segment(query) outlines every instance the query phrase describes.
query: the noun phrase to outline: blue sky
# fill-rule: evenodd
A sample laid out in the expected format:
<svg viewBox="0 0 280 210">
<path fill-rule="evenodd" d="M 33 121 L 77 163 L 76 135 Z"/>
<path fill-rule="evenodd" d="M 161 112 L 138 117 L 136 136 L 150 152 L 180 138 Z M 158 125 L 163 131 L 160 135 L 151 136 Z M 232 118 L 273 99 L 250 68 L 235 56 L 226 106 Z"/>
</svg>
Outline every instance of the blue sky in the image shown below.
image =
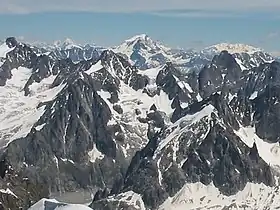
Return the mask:
<svg viewBox="0 0 280 210">
<path fill-rule="evenodd" d="M 4 5 L 0 11 L 0 39 L 10 36 L 24 37 L 25 40 L 32 41 L 39 41 L 52 42 L 56 40 L 62 40 L 68 37 L 79 43 L 84 43 L 89 42 L 104 46 L 118 45 L 124 40 L 134 35 L 144 33 L 156 40 L 160 40 L 168 46 L 188 48 L 193 47 L 198 48 L 222 42 L 243 43 L 254 45 L 263 48 L 268 51 L 280 51 L 280 16 L 279 14 L 280 2 L 271 0 L 271 7 L 265 7 L 261 4 L 265 0 L 255 0 L 256 5 L 243 5 L 242 9 L 228 5 L 217 7 L 219 0 L 214 0 L 213 4 L 217 3 L 216 7 L 202 7 L 203 4 L 194 5 L 190 8 L 184 8 L 181 0 L 175 0 L 176 5 L 167 5 L 169 9 L 152 4 L 143 8 L 139 5 L 137 10 L 133 5 L 126 5 L 127 8 L 121 7 L 124 0 L 119 0 L 121 5 L 108 7 L 101 5 L 91 8 L 85 6 L 64 8 L 63 5 L 51 8 L 51 2 L 48 8 L 43 5 L 36 7 L 36 3 L 32 5 L 32 0 L 26 0 L 27 4 L 21 5 L 19 0 L 8 0 L 5 5 L 5 0 Z M 85 3 L 90 0 L 80 0 Z M 62 4 L 67 0 L 61 0 Z M 103 0 L 104 4 L 109 0 Z M 8 4 L 8 2 L 14 2 L 14 4 Z M 195 0 L 199 2 L 203 0 Z"/>
</svg>

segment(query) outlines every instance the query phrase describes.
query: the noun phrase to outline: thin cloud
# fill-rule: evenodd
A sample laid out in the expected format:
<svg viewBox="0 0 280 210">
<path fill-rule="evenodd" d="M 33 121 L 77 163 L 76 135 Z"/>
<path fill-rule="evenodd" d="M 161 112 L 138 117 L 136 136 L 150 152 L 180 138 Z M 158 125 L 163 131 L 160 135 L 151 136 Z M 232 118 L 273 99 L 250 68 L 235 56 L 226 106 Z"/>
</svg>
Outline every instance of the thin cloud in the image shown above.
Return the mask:
<svg viewBox="0 0 280 210">
<path fill-rule="evenodd" d="M 245 14 L 235 12 L 227 11 L 229 12 L 220 11 L 216 11 L 198 10 L 192 10 L 188 11 L 188 10 L 183 11 L 179 10 L 177 11 L 166 11 L 150 12 L 149 14 L 162 17 L 166 17 L 183 18 L 187 17 L 202 18 L 207 17 L 211 18 L 224 17 L 234 18 L 235 17 L 243 17 L 247 15 Z"/>
<path fill-rule="evenodd" d="M 268 34 L 267 37 L 267 38 L 272 39 L 279 38 L 280 37 L 280 33 L 278 32 L 272 32 Z"/>
<path fill-rule="evenodd" d="M 272 55 L 278 57 L 280 57 L 280 51 L 275 51 L 271 52 Z"/>
<path fill-rule="evenodd" d="M 1 0 L 0 13 L 7 13 L 24 14 L 29 13 L 52 12 L 76 12 L 80 11 L 95 12 L 155 12 L 167 10 L 178 10 L 185 9 L 183 10 L 222 11 L 241 11 L 245 12 L 254 11 L 279 11 L 280 7 L 280 0 L 269 0 L 269 5 L 266 0 L 237 0 L 233 1 L 229 0 L 214 0 L 210 1 L 204 0 L 154 0 L 120 0 L 116 1 L 108 0 L 78 0 L 80 1 L 72 0 L 50 0 L 46 1 L 40 0 Z M 203 14 L 193 13 L 191 15 L 201 16 Z"/>
</svg>

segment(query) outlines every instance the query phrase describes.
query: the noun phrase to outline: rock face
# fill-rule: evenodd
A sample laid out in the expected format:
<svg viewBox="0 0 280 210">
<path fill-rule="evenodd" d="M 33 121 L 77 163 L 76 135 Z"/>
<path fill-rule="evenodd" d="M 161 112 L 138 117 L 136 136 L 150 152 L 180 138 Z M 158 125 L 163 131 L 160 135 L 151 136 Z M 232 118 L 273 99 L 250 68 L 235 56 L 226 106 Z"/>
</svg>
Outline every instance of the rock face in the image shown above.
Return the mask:
<svg viewBox="0 0 280 210">
<path fill-rule="evenodd" d="M 176 196 L 189 184 L 199 183 L 207 186 L 211 185 L 225 196 L 234 195 L 245 188 L 248 183 L 262 184 L 266 186 L 274 186 L 278 163 L 277 159 L 279 143 L 278 125 L 279 75 L 280 65 L 277 61 L 261 64 L 255 67 L 245 66 L 238 60 L 237 55 L 224 51 L 213 57 L 212 61 L 203 67 L 199 73 L 192 72 L 185 74 L 170 62 L 160 67 L 144 70 L 133 67 L 125 57 L 111 50 L 104 50 L 100 55 L 74 62 L 72 58 L 58 59 L 50 54 L 39 54 L 33 47 L 18 42 L 13 38 L 8 38 L 4 45 L 5 52 L 0 64 L 0 115 L 0 184 L 1 204 L 3 209 L 26 209 L 42 198 L 46 198 L 58 193 L 74 192 L 83 189 L 95 195 L 90 205 L 92 209 L 158 209 L 170 198 Z M 140 41 L 137 46 L 140 50 L 144 47 Z"/>
</svg>

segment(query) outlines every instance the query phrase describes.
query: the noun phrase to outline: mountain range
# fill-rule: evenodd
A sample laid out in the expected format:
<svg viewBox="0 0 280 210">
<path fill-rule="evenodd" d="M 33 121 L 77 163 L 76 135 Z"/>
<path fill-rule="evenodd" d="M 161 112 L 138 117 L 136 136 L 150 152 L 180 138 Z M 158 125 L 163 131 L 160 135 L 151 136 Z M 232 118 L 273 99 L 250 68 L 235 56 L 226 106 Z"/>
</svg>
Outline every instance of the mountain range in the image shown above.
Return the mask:
<svg viewBox="0 0 280 210">
<path fill-rule="evenodd" d="M 280 64 L 277 59 L 261 49 L 242 44 L 218 44 L 199 51 L 169 48 L 145 35 L 139 35 L 127 40 L 119 46 L 110 48 L 98 47 L 94 45 L 79 46 L 70 40 L 50 46 L 39 44 L 33 45 L 19 42 L 13 37 L 7 38 L 0 46 L 0 209 L 28 209 L 32 210 L 77 209 L 111 210 L 188 209 L 280 209 L 279 196 L 279 114 Z"/>
<path fill-rule="evenodd" d="M 131 64 L 142 70 L 157 67 L 163 65 L 167 62 L 172 62 L 176 68 L 185 71 L 198 71 L 205 65 L 211 62 L 213 56 L 219 54 L 222 50 L 226 50 L 241 60 L 247 60 L 247 63 L 242 63 L 247 69 L 258 65 L 263 62 L 275 59 L 275 57 L 259 48 L 244 44 L 236 44 L 222 43 L 207 47 L 201 50 L 187 49 L 176 49 L 166 46 L 158 41 L 154 41 L 152 38 L 145 34 L 140 34 L 126 40 L 118 46 L 109 48 L 116 53 L 120 54 L 130 61 Z M 62 59 L 70 58 L 75 63 L 84 60 L 88 60 L 94 57 L 98 57 L 102 51 L 108 48 L 98 46 L 94 44 L 89 44 L 83 45 L 77 44 L 71 39 L 68 38 L 63 41 L 57 41 L 50 45 L 43 43 L 34 43 L 30 46 L 35 46 L 39 53 L 50 53 L 53 58 Z"/>
</svg>

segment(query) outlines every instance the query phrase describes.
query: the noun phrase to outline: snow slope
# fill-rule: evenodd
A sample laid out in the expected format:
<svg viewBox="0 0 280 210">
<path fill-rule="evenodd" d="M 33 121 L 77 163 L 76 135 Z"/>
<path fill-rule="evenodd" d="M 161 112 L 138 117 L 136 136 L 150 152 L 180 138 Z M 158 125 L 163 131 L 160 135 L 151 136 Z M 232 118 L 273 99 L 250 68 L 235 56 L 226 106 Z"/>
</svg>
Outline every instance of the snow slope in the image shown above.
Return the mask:
<svg viewBox="0 0 280 210">
<path fill-rule="evenodd" d="M 119 96 L 119 100 L 117 104 L 121 106 L 123 110 L 121 114 L 114 110 L 113 106 L 108 99 L 111 97 L 111 93 L 104 91 L 98 91 L 98 93 L 108 105 L 113 115 L 111 121 L 108 123 L 113 124 L 119 124 L 122 128 L 122 130 L 126 130 L 130 132 L 124 132 L 128 139 L 134 139 L 128 143 L 124 147 L 128 152 L 130 148 L 131 149 L 129 144 L 133 143 L 136 147 L 141 148 L 147 143 L 147 123 L 139 123 L 138 117 L 146 118 L 146 112 L 149 112 L 150 107 L 155 104 L 158 109 L 164 112 L 168 115 L 172 114 L 173 110 L 171 106 L 172 101 L 168 99 L 168 96 L 165 92 L 161 91 L 160 95 L 156 95 L 153 97 L 148 96 L 146 93 L 142 93 L 142 90 L 136 91 L 122 81 L 120 84 Z M 135 110 L 140 110 L 141 114 L 138 116 Z"/>
<path fill-rule="evenodd" d="M 145 70 L 140 70 L 139 72 L 140 74 L 148 76 L 151 80 L 155 80 L 158 74 L 163 68 L 163 66 L 159 66 L 161 67 L 152 68 Z"/>
<path fill-rule="evenodd" d="M 186 184 L 174 197 L 170 198 L 163 204 L 161 206 L 158 210 L 196 210 L 209 209 L 213 210 L 234 209 L 251 210 L 255 210 L 280 209 L 280 199 L 279 186 L 273 187 L 268 187 L 263 184 L 259 184 L 249 183 L 246 185 L 245 189 L 232 196 L 225 196 L 221 194 L 217 188 L 212 184 L 207 186 L 200 183 L 195 183 L 191 184 Z"/>
<path fill-rule="evenodd" d="M 68 205 L 55 208 L 55 210 L 92 210 L 92 209 L 84 205 L 76 204 L 68 204 Z"/>
<path fill-rule="evenodd" d="M 9 46 L 5 43 L 4 43 L 0 45 L 0 58 L 6 58 L 6 54 L 14 49 L 14 46 L 13 48 L 9 48 Z"/>
<path fill-rule="evenodd" d="M 171 124 L 170 130 L 172 130 L 172 132 L 164 139 L 160 142 L 155 152 L 154 158 L 158 155 L 160 155 L 161 150 L 167 146 L 168 145 L 173 145 L 174 154 L 175 152 L 176 154 L 176 149 L 174 145 L 177 145 L 178 140 L 179 141 L 178 137 L 179 139 L 180 134 L 190 129 L 192 125 L 199 121 L 203 118 L 209 118 L 211 114 L 214 110 L 215 109 L 214 106 L 210 105 L 207 105 L 200 111 L 192 115 L 187 115 L 183 117 L 176 122 L 172 125 Z M 180 125 L 183 125 L 183 124 L 187 125 L 182 128 Z"/>
<path fill-rule="evenodd" d="M 63 89 L 64 85 L 61 85 L 57 87 L 50 89 L 49 88 L 55 78 L 54 75 L 42 80 L 40 83 L 33 83 L 30 87 L 31 92 L 30 96 L 24 96 L 23 88 L 32 73 L 31 69 L 29 69 L 22 67 L 17 68 L 19 69 L 12 69 L 12 78 L 8 80 L 5 86 L 0 87 L 0 147 L 4 147 L 11 141 L 19 138 L 24 137 L 29 133 L 35 122 L 37 122 L 41 116 L 44 112 L 44 106 L 37 108 L 38 104 L 43 101 L 47 101 L 51 100 Z"/>
<path fill-rule="evenodd" d="M 138 117 L 146 118 L 146 113 L 149 112 L 151 106 L 152 106 L 154 103 L 158 110 L 165 112 L 168 116 L 172 114 L 174 110 L 170 107 L 172 102 L 164 91 L 160 91 L 161 94 L 151 97 L 142 91 L 144 90 L 141 89 L 137 91 L 122 81 L 120 81 L 120 87 L 119 85 L 118 95 L 119 101 L 113 105 L 109 100 L 112 93 L 102 90 L 96 92 L 102 97 L 102 99 L 106 102 L 110 109 L 112 114 L 112 119 L 108 124 L 112 125 L 119 124 L 129 143 L 123 145 L 123 150 L 125 154 L 129 151 L 134 149 L 134 146 L 141 149 L 147 142 L 147 129 L 148 125 L 145 123 L 140 123 Z M 111 62 L 109 68 L 103 65 L 100 60 L 96 64 L 92 65 L 85 73 L 90 75 L 94 77 L 94 74 L 101 70 L 106 69 L 113 77 L 118 78 L 117 74 L 113 71 L 114 69 Z M 157 88 L 155 81 L 157 76 L 159 72 L 163 67 L 159 67 L 150 69 L 137 71 L 140 74 L 145 75 L 149 77 L 150 83 L 146 88 Z M 103 157 L 96 151 L 89 154 L 92 158 L 92 161 L 98 158 L 102 159 Z M 123 109 L 122 113 L 117 112 L 113 107 L 117 105 Z M 135 111 L 140 110 L 140 114 Z M 114 134 L 118 136 L 118 133 Z M 133 146 L 130 144 L 135 144 Z"/>
<path fill-rule="evenodd" d="M 280 167 L 280 147 L 279 142 L 275 143 L 269 143 L 258 137 L 255 131 L 255 127 L 242 127 L 237 131 L 235 131 L 235 134 L 240 137 L 241 140 L 248 146 L 252 148 L 254 143 L 256 144 L 260 157 L 267 163 L 272 166 Z"/>
<path fill-rule="evenodd" d="M 92 210 L 92 209 L 84 205 L 76 204 L 68 204 L 60 203 L 54 199 L 42 199 L 28 209 L 29 210 L 49 210 L 48 206 L 51 205 L 53 209 L 54 206 L 55 207 L 54 210 Z"/>
<path fill-rule="evenodd" d="M 113 49 L 117 53 L 121 53 L 127 55 L 133 65 L 137 63 L 140 64 L 139 68 L 144 69 L 158 67 L 168 61 L 178 64 L 183 64 L 189 61 L 189 58 L 183 58 L 178 50 L 174 50 L 168 47 L 157 41 L 152 40 L 148 35 L 144 34 L 140 34 L 126 40 L 120 45 Z"/>
<path fill-rule="evenodd" d="M 120 194 L 115 197 L 110 197 L 109 196 L 108 201 L 113 201 L 124 202 L 130 206 L 135 208 L 139 210 L 146 210 L 144 203 L 142 199 L 141 195 L 138 194 L 132 191 L 128 191 Z"/>
</svg>

